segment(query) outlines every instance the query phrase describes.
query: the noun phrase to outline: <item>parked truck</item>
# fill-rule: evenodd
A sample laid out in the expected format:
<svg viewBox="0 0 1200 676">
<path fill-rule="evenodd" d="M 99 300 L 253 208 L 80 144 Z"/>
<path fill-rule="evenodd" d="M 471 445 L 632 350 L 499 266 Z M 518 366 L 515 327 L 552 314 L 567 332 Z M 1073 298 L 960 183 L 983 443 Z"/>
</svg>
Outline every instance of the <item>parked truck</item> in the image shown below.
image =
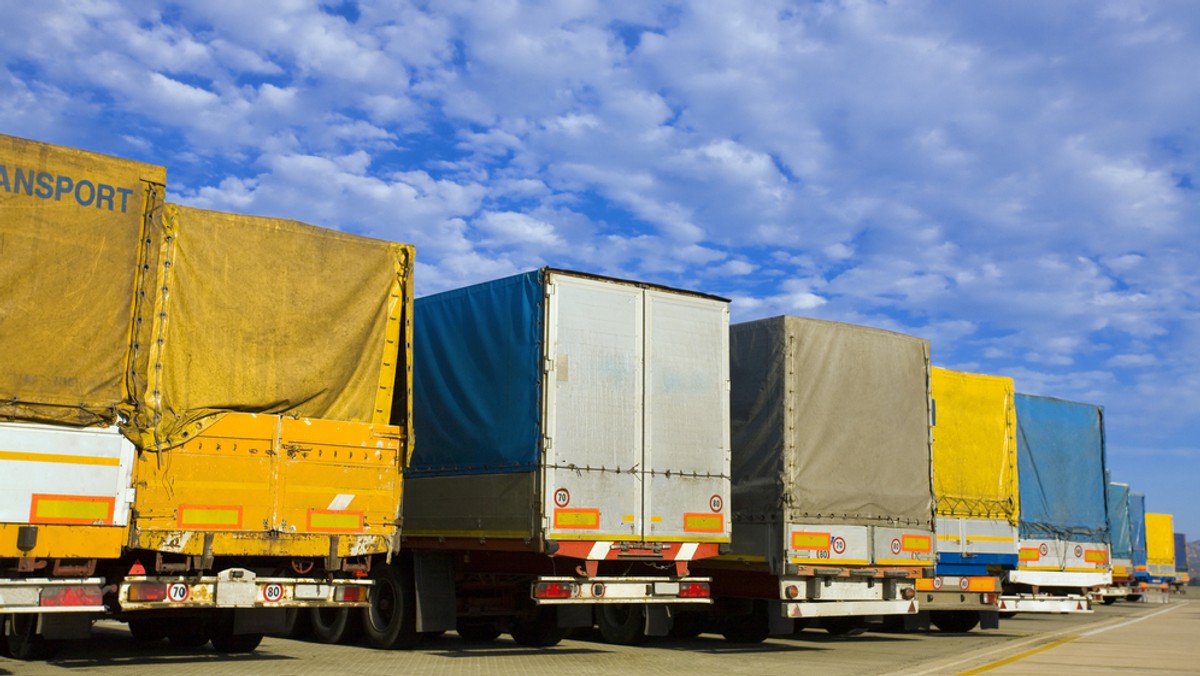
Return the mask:
<svg viewBox="0 0 1200 676">
<path fill-rule="evenodd" d="M 1091 613 L 1090 593 L 1111 584 L 1110 558 L 1106 494 L 1107 488 L 1103 412 L 1099 406 L 1046 397 L 1016 394 L 1019 487 L 1021 504 L 1019 560 L 1017 569 L 1009 572 L 1001 601 L 1001 612 Z"/>
<path fill-rule="evenodd" d="M 709 579 L 692 574 L 691 563 L 717 554 L 730 540 L 728 300 L 660 286 L 555 269 L 543 269 L 421 298 L 416 301 L 414 416 L 418 440 L 405 480 L 403 552 L 384 567 L 364 622 L 369 641 L 380 648 L 412 644 L 422 633 L 456 629 L 467 640 L 489 640 L 506 631 L 524 645 L 553 646 L 573 627 L 596 625 L 608 641 L 631 644 L 668 631 L 680 606 L 710 603 Z"/>
<path fill-rule="evenodd" d="M 937 507 L 936 538 L 936 576 L 917 580 L 921 625 L 929 622 L 945 631 L 968 631 L 978 625 L 984 628 L 997 628 L 1002 577 L 1017 566 L 1019 513 L 1014 382 L 1009 378 L 932 368 L 933 421 L 933 484 Z"/>
<path fill-rule="evenodd" d="M 1173 516 L 1169 514 L 1148 512 L 1145 514 L 1147 563 L 1150 583 L 1159 585 L 1165 590 L 1175 583 L 1175 544 L 1173 526 Z"/>
<path fill-rule="evenodd" d="M 388 423 L 406 418 L 411 392 L 393 392 L 396 371 L 408 373 L 412 248 L 292 222 L 202 211 L 163 203 L 164 169 L 0 135 L 0 250 L 5 312 L 0 312 L 0 441 L 4 499 L 0 504 L 0 597 L 8 646 L 19 658 L 44 655 L 54 639 L 84 636 L 101 613 L 129 621 L 136 636 L 193 644 L 209 641 L 227 653 L 254 649 L 264 631 L 278 626 L 287 607 L 364 607 L 371 581 L 363 578 L 370 555 L 395 549 L 402 466 L 411 443 L 410 427 Z"/>
<path fill-rule="evenodd" d="M 1146 514 L 1145 507 L 1145 494 L 1131 492 L 1129 499 L 1131 534 L 1131 539 L 1133 551 L 1133 572 L 1130 593 L 1127 598 L 1131 601 L 1145 601 L 1147 596 L 1153 596 L 1155 601 L 1161 601 L 1160 589 L 1156 586 L 1151 584 L 1147 555 Z"/>
<path fill-rule="evenodd" d="M 1186 589 L 1190 582 L 1189 563 L 1187 549 L 1186 535 L 1182 533 L 1174 533 L 1175 551 L 1175 580 L 1172 586 L 1177 593 L 1186 593 Z"/>
<path fill-rule="evenodd" d="M 709 626 L 734 641 L 760 641 L 770 634 L 789 633 L 813 620 L 832 633 L 860 632 L 867 618 L 917 613 L 915 580 L 932 575 L 934 513 L 931 474 L 929 348 L 926 340 L 861 326 L 787 316 L 737 324 L 730 329 L 733 502 L 733 551 L 696 565 L 713 579 L 714 604 Z"/>
<path fill-rule="evenodd" d="M 1130 488 L 1127 483 L 1109 482 L 1107 489 L 1108 515 L 1109 513 L 1112 584 L 1100 589 L 1094 596 L 1099 598 L 1106 604 L 1111 604 L 1120 599 L 1128 597 L 1133 580 L 1133 544 L 1130 514 Z"/>
</svg>

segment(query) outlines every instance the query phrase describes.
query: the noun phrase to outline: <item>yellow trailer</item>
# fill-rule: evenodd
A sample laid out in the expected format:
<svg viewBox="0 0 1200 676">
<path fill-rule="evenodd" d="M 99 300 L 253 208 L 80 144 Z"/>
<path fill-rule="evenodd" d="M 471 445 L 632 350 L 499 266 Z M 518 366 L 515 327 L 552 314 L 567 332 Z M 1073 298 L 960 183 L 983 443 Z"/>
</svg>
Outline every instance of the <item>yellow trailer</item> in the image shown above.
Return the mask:
<svg viewBox="0 0 1200 676">
<path fill-rule="evenodd" d="M 1175 565 L 1175 543 L 1173 525 L 1173 515 L 1169 514 L 1146 512 L 1145 517 L 1145 528 L 1148 571 L 1152 581 L 1160 583 L 1174 581 L 1176 576 Z"/>
</svg>

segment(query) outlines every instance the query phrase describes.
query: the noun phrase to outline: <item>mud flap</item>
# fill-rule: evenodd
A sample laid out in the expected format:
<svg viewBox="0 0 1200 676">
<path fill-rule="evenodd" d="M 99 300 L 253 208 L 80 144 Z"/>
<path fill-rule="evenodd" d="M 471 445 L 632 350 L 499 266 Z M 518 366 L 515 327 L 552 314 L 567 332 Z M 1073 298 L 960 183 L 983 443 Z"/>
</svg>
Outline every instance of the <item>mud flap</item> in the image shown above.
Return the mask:
<svg viewBox="0 0 1200 676">
<path fill-rule="evenodd" d="M 456 629 L 456 605 L 453 566 L 451 554 L 447 552 L 427 551 L 414 551 L 413 556 L 413 573 L 416 596 L 415 629 L 419 632 L 442 631 L 451 631 Z"/>
<path fill-rule="evenodd" d="M 69 640 L 86 639 L 90 637 L 93 619 L 100 619 L 101 616 L 84 613 L 45 613 L 39 619 L 39 633 L 48 640 Z"/>
<path fill-rule="evenodd" d="M 648 604 L 644 606 L 645 612 L 645 634 L 648 636 L 667 636 L 673 623 L 671 609 L 668 605 Z"/>
<path fill-rule="evenodd" d="M 927 631 L 931 630 L 931 617 L 929 611 L 920 611 L 915 614 L 902 615 L 904 631 L 910 631 L 923 630 Z"/>
<path fill-rule="evenodd" d="M 232 634 L 263 634 L 282 633 L 287 629 L 286 614 L 286 608 L 266 608 L 264 609 L 240 609 L 232 610 Z"/>
<path fill-rule="evenodd" d="M 557 606 L 557 626 L 573 628 L 582 627 L 584 628 L 591 627 L 593 623 L 593 613 L 591 604 L 565 604 Z"/>
<path fill-rule="evenodd" d="M 793 634 L 795 623 L 793 619 L 788 617 L 781 601 L 767 601 L 768 621 L 768 635 L 782 635 Z"/>
<path fill-rule="evenodd" d="M 1000 624 L 999 619 L 999 612 L 987 611 L 979 611 L 980 623 L 980 629 L 998 629 Z"/>
</svg>

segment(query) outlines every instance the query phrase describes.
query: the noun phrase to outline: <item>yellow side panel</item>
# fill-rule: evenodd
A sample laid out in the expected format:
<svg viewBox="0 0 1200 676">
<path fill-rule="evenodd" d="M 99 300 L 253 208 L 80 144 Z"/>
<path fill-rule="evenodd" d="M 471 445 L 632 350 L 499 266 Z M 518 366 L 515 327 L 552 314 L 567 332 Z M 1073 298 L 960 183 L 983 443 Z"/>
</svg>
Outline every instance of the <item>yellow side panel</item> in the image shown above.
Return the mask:
<svg viewBox="0 0 1200 676">
<path fill-rule="evenodd" d="M 289 556 L 326 556 L 335 537 L 342 557 L 387 551 L 394 533 L 401 485 L 399 453 L 404 441 L 397 426 L 237 413 L 226 415 L 180 447 L 161 453 L 141 453 L 135 471 L 135 547 L 192 555 L 202 554 L 205 535 L 212 533 L 214 555 Z"/>
<path fill-rule="evenodd" d="M 1146 512 L 1145 518 L 1147 561 L 1150 565 L 1168 565 L 1173 567 L 1175 562 L 1173 518 L 1171 514 L 1152 513 Z"/>
<path fill-rule="evenodd" d="M 935 424 L 933 428 L 933 482 L 939 515 L 948 517 L 1002 519 L 1016 525 L 1018 517 L 1017 448 L 1015 437 L 1014 383 L 1011 378 L 975 374 L 932 368 L 931 387 L 935 410 Z"/>
<path fill-rule="evenodd" d="M 17 537 L 20 524 L 0 524 L 0 557 L 68 558 L 99 559 L 111 559 L 118 558 L 128 538 L 128 527 L 110 526 L 37 525 L 38 530 L 36 546 L 26 554 L 17 549 Z"/>
</svg>

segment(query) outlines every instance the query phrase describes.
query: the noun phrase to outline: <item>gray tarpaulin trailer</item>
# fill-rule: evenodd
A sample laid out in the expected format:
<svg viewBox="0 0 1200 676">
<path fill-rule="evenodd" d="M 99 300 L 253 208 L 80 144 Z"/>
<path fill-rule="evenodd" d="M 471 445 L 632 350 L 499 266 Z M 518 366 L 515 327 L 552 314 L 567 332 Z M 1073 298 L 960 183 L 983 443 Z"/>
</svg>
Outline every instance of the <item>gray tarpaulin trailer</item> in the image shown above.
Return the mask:
<svg viewBox="0 0 1200 676">
<path fill-rule="evenodd" d="M 832 632 L 852 627 L 861 616 L 915 613 L 914 580 L 932 572 L 934 512 L 931 473 L 929 348 L 926 340 L 871 328 L 796 317 L 778 317 L 731 326 L 731 396 L 733 503 L 733 552 L 696 566 L 713 577 L 715 610 L 722 632 L 739 641 L 792 631 L 793 621 L 819 617 Z"/>
</svg>

